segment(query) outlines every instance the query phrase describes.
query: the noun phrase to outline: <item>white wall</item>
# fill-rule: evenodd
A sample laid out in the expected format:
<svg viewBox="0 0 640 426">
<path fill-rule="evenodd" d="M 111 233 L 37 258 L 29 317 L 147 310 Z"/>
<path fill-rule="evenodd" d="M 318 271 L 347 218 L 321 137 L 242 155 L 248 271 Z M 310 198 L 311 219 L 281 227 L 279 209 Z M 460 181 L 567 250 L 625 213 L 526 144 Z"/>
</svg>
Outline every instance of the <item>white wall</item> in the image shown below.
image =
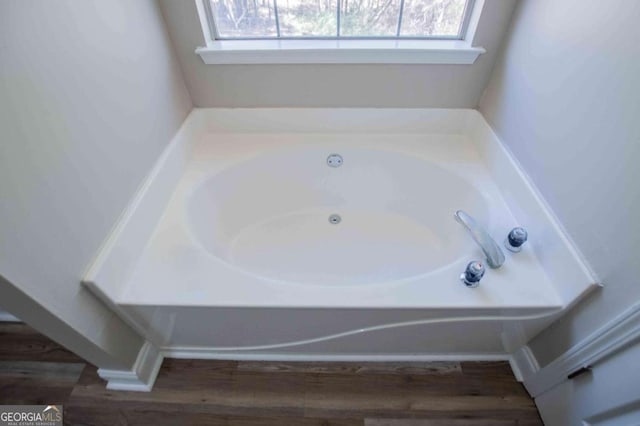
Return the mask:
<svg viewBox="0 0 640 426">
<path fill-rule="evenodd" d="M 507 26 L 516 0 L 486 0 L 476 39 L 478 45 L 486 48 L 488 52 L 480 56 L 474 65 L 230 65 L 205 65 L 194 52 L 196 47 L 204 45 L 202 32 L 197 14 L 194 0 L 160 0 L 161 6 L 184 73 L 195 106 L 204 107 L 420 107 L 475 107 L 487 82 L 497 54 L 500 41 Z"/>
<path fill-rule="evenodd" d="M 190 110 L 191 102 L 170 44 L 157 3 L 152 0 L 93 0 L 89 1 L 3 0 L 0 4 L 0 269 L 0 306 L 32 324 L 102 367 L 120 368 L 129 366 L 136 356 L 142 339 L 80 285 L 80 279 L 104 239 L 142 180 Z M 85 349 L 78 345 L 82 338 L 95 347 Z"/>
<path fill-rule="evenodd" d="M 480 110 L 501 138 L 513 152 L 533 180 L 595 272 L 606 287 L 534 339 L 530 345 L 541 364 L 546 364 L 588 335 L 592 331 L 640 298 L 640 103 L 640 27 L 637 21 L 640 16 L 640 3 L 636 0 L 522 0 L 516 10 L 503 55 L 498 61 L 489 84 L 480 104 Z"/>
</svg>

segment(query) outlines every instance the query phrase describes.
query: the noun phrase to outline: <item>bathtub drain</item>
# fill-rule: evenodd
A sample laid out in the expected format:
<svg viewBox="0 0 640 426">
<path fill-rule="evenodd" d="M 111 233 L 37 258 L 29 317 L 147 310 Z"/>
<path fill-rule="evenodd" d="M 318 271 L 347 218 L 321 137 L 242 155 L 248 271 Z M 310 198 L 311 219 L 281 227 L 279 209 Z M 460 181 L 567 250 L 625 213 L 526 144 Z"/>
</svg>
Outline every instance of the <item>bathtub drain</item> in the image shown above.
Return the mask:
<svg viewBox="0 0 640 426">
<path fill-rule="evenodd" d="M 340 167 L 343 163 L 343 159 L 341 155 L 335 153 L 330 155 L 327 158 L 327 163 L 330 167 L 334 167 L 335 168 Z"/>
<path fill-rule="evenodd" d="M 340 223 L 341 221 L 341 217 L 337 214 L 333 214 L 329 216 L 329 223 L 333 224 L 335 225 Z"/>
</svg>

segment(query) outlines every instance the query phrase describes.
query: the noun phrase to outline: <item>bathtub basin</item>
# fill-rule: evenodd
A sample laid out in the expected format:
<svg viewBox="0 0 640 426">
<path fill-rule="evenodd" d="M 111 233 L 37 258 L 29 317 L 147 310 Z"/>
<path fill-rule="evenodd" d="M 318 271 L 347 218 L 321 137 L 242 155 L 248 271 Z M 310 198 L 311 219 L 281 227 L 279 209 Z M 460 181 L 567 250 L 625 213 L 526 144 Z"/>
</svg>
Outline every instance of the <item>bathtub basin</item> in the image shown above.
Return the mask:
<svg viewBox="0 0 640 426">
<path fill-rule="evenodd" d="M 483 222 L 488 216 L 487 200 L 470 182 L 432 162 L 394 151 L 348 148 L 338 149 L 345 162 L 340 168 L 329 167 L 325 160 L 331 152 L 321 145 L 317 147 L 287 148 L 246 161 L 204 179 L 186 199 L 187 225 L 193 239 L 207 251 L 230 266 L 258 278 L 291 283 L 330 286 L 364 285 L 410 279 L 426 275 L 455 262 L 467 253 L 468 240 L 451 217 L 456 206 L 471 210 Z"/>
</svg>

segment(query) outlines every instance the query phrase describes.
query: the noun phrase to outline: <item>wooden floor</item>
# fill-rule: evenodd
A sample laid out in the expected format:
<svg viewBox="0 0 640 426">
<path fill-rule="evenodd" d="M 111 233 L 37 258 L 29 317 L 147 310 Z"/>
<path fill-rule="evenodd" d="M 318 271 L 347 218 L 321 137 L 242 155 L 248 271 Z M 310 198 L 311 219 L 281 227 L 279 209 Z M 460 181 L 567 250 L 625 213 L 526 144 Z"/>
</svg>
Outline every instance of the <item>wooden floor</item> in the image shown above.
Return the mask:
<svg viewBox="0 0 640 426">
<path fill-rule="evenodd" d="M 508 364 L 504 362 L 378 363 L 301 363 L 165 360 L 153 390 L 149 393 L 110 391 L 96 373 L 96 368 L 21 323 L 0 323 L 0 404 L 63 404 L 65 424 L 80 425 L 212 425 L 241 426 L 283 425 L 300 426 L 320 425 L 351 426 L 467 426 L 542 425 L 533 401 L 513 376 Z"/>
</svg>

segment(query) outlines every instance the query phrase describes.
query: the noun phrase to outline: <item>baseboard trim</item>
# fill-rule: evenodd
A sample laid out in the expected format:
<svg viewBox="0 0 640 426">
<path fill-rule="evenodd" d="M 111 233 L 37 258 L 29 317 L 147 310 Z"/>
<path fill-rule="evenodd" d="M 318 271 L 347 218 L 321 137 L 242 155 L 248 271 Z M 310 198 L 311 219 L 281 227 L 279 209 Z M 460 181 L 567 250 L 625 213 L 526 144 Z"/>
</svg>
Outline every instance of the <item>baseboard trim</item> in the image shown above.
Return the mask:
<svg viewBox="0 0 640 426">
<path fill-rule="evenodd" d="M 152 389 L 158 374 L 164 358 L 164 354 L 149 342 L 145 342 L 139 353 L 135 363 L 131 370 L 120 370 L 98 369 L 98 375 L 103 379 L 107 381 L 107 389 L 115 390 L 134 391 L 148 392 Z"/>
<path fill-rule="evenodd" d="M 306 354 L 284 353 L 257 353 L 223 352 L 201 348 L 176 348 L 166 347 L 161 351 L 166 358 L 191 359 L 226 360 L 249 361 L 278 361 L 287 362 L 291 361 L 310 362 L 423 362 L 446 361 L 509 361 L 509 355 L 497 353 L 471 354 Z"/>
<path fill-rule="evenodd" d="M 527 367 L 526 357 L 530 356 L 535 363 L 535 358 L 528 347 L 522 348 L 512 358 L 523 377 L 525 387 L 534 399 L 538 396 L 566 380 L 568 375 L 583 367 L 592 367 L 602 360 L 640 340 L 640 301 L 627 309 L 619 315 L 547 365 L 539 369 Z"/>
</svg>

